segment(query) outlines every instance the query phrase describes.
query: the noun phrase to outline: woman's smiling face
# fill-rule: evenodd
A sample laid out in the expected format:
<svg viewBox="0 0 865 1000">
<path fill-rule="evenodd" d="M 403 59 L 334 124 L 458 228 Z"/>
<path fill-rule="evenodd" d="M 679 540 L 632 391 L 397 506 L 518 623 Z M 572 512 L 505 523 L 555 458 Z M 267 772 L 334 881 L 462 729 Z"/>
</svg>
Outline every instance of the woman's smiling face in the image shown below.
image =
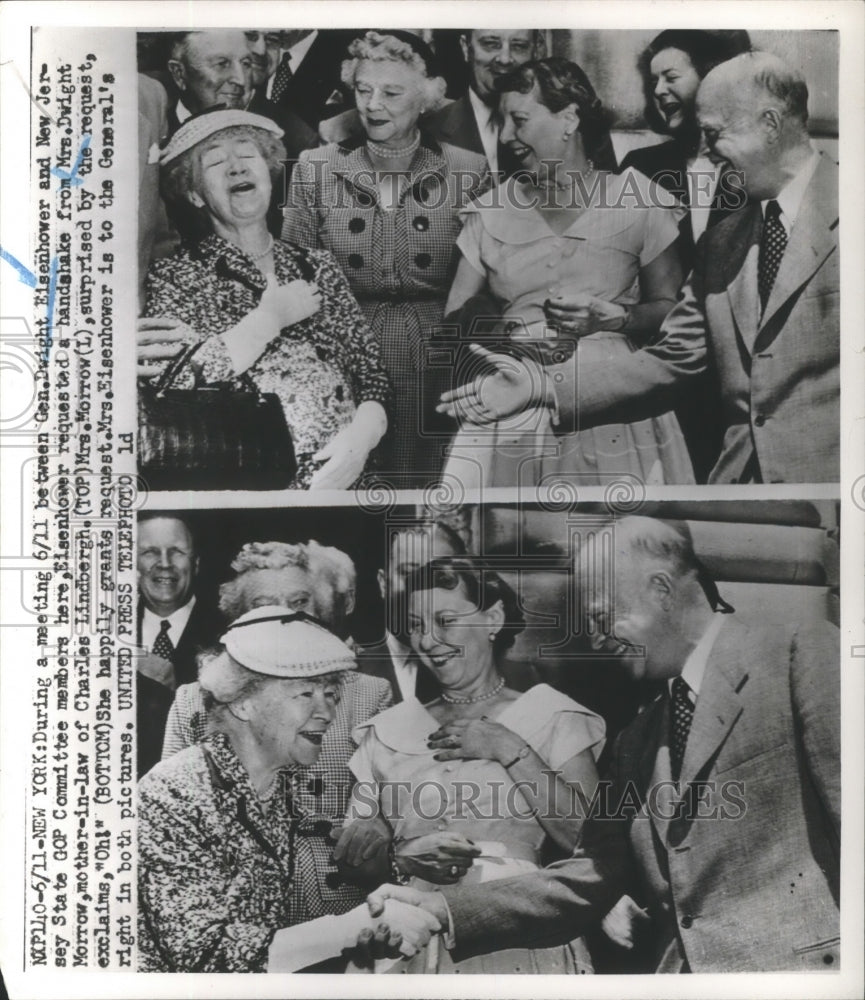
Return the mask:
<svg viewBox="0 0 865 1000">
<path fill-rule="evenodd" d="M 667 48 L 656 54 L 650 64 L 650 76 L 653 88 L 653 99 L 658 110 L 665 122 L 668 132 L 674 134 L 694 123 L 696 95 L 700 84 L 700 78 L 687 53 L 675 48 Z"/>
<path fill-rule="evenodd" d="M 500 107 L 503 119 L 501 141 L 507 144 L 516 157 L 529 169 L 538 170 L 540 163 L 561 161 L 565 147 L 563 140 L 565 129 L 576 130 L 578 119 L 573 105 L 555 113 L 538 100 L 539 92 L 536 86 L 528 93 L 507 92 L 502 95 Z"/>
<path fill-rule="evenodd" d="M 397 148 L 406 144 L 411 138 L 424 107 L 425 99 L 424 86 L 425 80 L 417 69 L 403 62 L 388 60 L 381 61 L 365 59 L 360 61 L 356 69 L 354 85 L 357 109 L 368 137 L 376 142 Z"/>
<path fill-rule="evenodd" d="M 454 590 L 439 588 L 411 593 L 408 617 L 411 645 L 423 663 L 445 688 L 462 688 L 492 665 L 492 645 L 489 635 L 498 631 L 501 623 L 495 608 L 481 610 L 465 596 L 461 587 Z"/>
<path fill-rule="evenodd" d="M 213 218 L 223 224 L 230 226 L 247 221 L 265 218 L 269 205 L 271 193 L 271 183 L 268 166 L 256 142 L 250 136 L 227 129 L 205 141 L 199 151 L 194 186 L 189 200 L 197 207 L 204 207 Z"/>
</svg>

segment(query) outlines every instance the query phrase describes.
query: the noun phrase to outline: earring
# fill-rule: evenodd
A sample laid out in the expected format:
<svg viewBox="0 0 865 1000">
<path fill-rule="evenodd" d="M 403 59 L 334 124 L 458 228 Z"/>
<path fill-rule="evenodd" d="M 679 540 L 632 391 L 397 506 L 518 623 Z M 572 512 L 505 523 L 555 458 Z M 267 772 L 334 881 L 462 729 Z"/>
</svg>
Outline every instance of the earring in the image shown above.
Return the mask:
<svg viewBox="0 0 865 1000">
<path fill-rule="evenodd" d="M 490 642 L 494 642 L 496 637 L 496 633 L 492 632 L 490 632 L 488 637 Z"/>
</svg>

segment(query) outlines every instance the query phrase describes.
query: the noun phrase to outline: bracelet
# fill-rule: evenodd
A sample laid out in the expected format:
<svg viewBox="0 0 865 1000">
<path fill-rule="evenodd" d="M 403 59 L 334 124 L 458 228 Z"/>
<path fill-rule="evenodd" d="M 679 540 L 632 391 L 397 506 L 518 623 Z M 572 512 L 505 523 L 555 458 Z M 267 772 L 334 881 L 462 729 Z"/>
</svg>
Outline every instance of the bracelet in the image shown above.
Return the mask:
<svg viewBox="0 0 865 1000">
<path fill-rule="evenodd" d="M 620 332 L 624 331 L 631 321 L 631 309 L 626 305 L 622 305 L 624 312 L 619 325 L 615 332 Z"/>
<path fill-rule="evenodd" d="M 531 751 L 531 747 L 526 743 L 519 752 L 515 758 L 508 763 L 503 765 L 502 766 L 507 770 L 520 761 L 526 758 Z"/>
<path fill-rule="evenodd" d="M 390 870 L 391 882 L 398 885 L 407 885 L 411 880 L 411 876 L 405 874 L 399 869 L 394 848 L 394 841 L 392 840 L 388 846 L 388 857 Z"/>
</svg>

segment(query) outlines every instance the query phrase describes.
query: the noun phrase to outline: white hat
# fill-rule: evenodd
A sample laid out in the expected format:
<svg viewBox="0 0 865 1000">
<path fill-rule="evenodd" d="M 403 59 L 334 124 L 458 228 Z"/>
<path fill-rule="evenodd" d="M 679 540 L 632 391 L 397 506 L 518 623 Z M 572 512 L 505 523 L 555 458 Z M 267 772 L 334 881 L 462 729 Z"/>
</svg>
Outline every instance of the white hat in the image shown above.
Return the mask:
<svg viewBox="0 0 865 1000">
<path fill-rule="evenodd" d="M 162 151 L 159 164 L 164 165 L 174 160 L 206 138 L 221 130 L 236 126 L 251 126 L 270 132 L 279 138 L 285 134 L 270 118 L 240 109 L 226 109 L 219 107 L 202 112 L 187 119 L 176 131 Z"/>
<path fill-rule="evenodd" d="M 269 605 L 256 608 L 244 614 L 231 624 L 220 640 L 233 659 L 251 671 L 269 676 L 299 679 L 353 669 L 357 666 L 354 654 L 345 643 L 315 619 L 303 613 L 291 613 L 283 606 Z"/>
</svg>

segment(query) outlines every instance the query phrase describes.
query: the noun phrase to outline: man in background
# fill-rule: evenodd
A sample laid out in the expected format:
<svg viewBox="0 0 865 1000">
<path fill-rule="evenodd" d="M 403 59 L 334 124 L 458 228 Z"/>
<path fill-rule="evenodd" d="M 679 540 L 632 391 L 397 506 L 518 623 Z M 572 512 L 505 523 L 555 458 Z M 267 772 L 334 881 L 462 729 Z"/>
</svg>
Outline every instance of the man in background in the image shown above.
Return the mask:
<svg viewBox="0 0 865 1000">
<path fill-rule="evenodd" d="M 139 774 L 143 774 L 160 759 L 166 720 L 177 686 L 194 681 L 197 676 L 197 654 L 216 640 L 223 622 L 215 607 L 200 600 L 194 592 L 200 563 L 193 535 L 187 522 L 178 516 L 158 514 L 144 514 L 139 517 L 137 542 L 138 606 L 138 642 L 145 652 L 137 658 L 137 718 Z"/>
</svg>

